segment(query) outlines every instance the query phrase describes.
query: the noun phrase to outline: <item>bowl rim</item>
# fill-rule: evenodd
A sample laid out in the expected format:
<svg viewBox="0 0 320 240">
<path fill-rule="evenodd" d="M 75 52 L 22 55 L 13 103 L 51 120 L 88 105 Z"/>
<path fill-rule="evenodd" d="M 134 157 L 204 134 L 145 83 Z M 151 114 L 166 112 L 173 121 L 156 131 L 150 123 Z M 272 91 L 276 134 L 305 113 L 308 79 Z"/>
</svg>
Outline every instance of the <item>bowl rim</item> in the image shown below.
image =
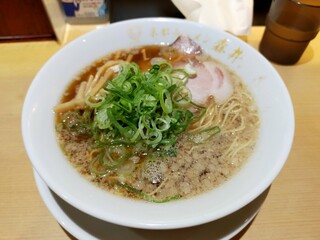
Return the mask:
<svg viewBox="0 0 320 240">
<path fill-rule="evenodd" d="M 169 229 L 193 226 L 221 218 L 239 209 L 255 199 L 259 195 L 270 185 L 277 176 L 283 167 L 289 155 L 293 141 L 294 135 L 294 113 L 291 99 L 288 91 L 281 77 L 271 64 L 258 52 L 249 44 L 243 43 L 241 45 L 253 52 L 260 57 L 262 62 L 271 70 L 273 75 L 277 76 L 281 81 L 279 83 L 286 95 L 286 100 L 291 103 L 288 110 L 290 114 L 289 119 L 292 120 L 288 123 L 292 131 L 287 135 L 288 141 L 281 154 L 281 161 L 275 166 L 273 170 L 256 188 L 256 189 L 237 201 L 237 204 L 235 204 L 219 214 L 209 214 L 191 219 L 182 219 L 176 222 L 170 222 L 166 224 L 148 224 L 141 222 L 134 222 L 123 219 L 117 219 L 103 215 L 100 213 L 88 211 L 84 206 L 67 193 L 62 190 L 46 177 L 41 169 L 33 161 L 36 156 L 31 150 L 29 139 L 28 127 L 29 103 L 34 87 L 38 81 L 37 77 L 40 73 L 61 50 L 79 42 L 85 38 L 89 38 L 102 29 L 123 25 L 130 23 L 137 23 L 143 21 L 158 23 L 159 22 L 165 22 L 183 24 L 190 24 L 190 26 L 202 27 L 209 30 L 220 31 L 220 30 L 210 28 L 204 25 L 183 19 L 179 19 L 162 17 L 152 17 L 148 18 L 142 18 L 126 20 L 108 25 L 106 27 L 94 30 L 83 35 L 64 46 L 53 55 L 42 67 L 33 80 L 29 88 L 23 105 L 21 126 L 22 130 L 23 141 L 29 158 L 34 168 L 41 177 L 52 190 L 63 199 L 70 204 L 83 211 L 95 217 L 121 225 L 138 228 L 149 229 Z M 234 41 L 242 41 L 227 32 L 222 32 L 225 36 Z"/>
</svg>

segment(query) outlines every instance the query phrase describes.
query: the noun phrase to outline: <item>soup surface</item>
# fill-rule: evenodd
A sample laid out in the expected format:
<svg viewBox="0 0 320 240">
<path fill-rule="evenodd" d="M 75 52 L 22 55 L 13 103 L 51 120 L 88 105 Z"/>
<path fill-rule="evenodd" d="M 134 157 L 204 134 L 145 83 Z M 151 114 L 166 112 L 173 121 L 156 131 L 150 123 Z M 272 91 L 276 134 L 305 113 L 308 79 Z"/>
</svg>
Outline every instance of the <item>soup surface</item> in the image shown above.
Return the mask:
<svg viewBox="0 0 320 240">
<path fill-rule="evenodd" d="M 259 126 L 259 115 L 252 96 L 240 78 L 226 67 L 202 52 L 201 48 L 189 38 L 179 37 L 175 42 L 167 46 L 144 46 L 136 49 L 120 50 L 101 59 L 89 66 L 75 79 L 71 83 L 64 93 L 60 103 L 55 107 L 57 136 L 58 142 L 71 163 L 82 175 L 102 188 L 123 196 L 143 199 L 154 202 L 165 202 L 181 198 L 187 198 L 211 190 L 231 177 L 248 159 L 255 145 Z"/>
</svg>

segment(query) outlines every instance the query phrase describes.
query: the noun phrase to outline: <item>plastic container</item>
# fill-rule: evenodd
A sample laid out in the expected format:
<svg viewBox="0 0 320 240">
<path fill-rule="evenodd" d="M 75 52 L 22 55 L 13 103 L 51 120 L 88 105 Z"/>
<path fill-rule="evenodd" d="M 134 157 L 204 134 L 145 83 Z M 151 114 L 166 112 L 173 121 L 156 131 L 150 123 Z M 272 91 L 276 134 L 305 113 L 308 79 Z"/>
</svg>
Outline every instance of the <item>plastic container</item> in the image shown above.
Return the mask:
<svg viewBox="0 0 320 240">
<path fill-rule="evenodd" d="M 95 24 L 104 23 L 108 22 L 109 18 L 108 9 L 108 5 L 106 0 L 61 0 L 62 7 L 63 7 L 66 18 L 67 23 L 74 24 Z"/>
</svg>

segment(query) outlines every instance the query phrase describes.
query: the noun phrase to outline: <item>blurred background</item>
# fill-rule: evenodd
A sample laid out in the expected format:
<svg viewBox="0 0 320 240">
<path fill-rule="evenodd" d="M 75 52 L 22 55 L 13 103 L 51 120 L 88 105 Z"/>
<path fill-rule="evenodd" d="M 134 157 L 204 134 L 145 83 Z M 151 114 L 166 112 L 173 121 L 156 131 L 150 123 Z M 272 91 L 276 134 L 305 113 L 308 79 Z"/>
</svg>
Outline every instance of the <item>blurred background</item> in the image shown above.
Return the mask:
<svg viewBox="0 0 320 240">
<path fill-rule="evenodd" d="M 0 42 L 21 41 L 32 41 L 54 39 L 60 38 L 56 28 L 57 23 L 53 22 L 59 13 L 56 8 L 58 7 L 64 15 L 66 21 L 73 24 L 89 24 L 100 23 L 107 19 L 110 23 L 131 18 L 143 17 L 162 16 L 184 18 L 183 16 L 170 0 L 109 0 L 105 0 L 106 10 L 107 17 L 102 18 L 83 18 L 79 22 L 79 18 L 71 17 L 66 17 L 62 2 L 73 2 L 73 0 L 9 0 L 0 0 Z M 264 25 L 266 15 L 269 9 L 272 0 L 254 0 L 254 12 L 253 25 Z M 86 0 L 92 4 L 95 0 Z M 62 20 L 60 20 L 60 26 Z"/>
</svg>

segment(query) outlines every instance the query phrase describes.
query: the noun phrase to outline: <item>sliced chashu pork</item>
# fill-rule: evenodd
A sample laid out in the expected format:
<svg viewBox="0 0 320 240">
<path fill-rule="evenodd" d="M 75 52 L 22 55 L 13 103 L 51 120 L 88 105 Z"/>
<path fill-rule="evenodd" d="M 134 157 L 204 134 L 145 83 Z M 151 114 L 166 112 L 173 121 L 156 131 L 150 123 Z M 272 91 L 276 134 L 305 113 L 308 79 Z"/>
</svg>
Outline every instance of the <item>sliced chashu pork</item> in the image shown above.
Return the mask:
<svg viewBox="0 0 320 240">
<path fill-rule="evenodd" d="M 187 83 L 187 87 L 191 90 L 193 101 L 200 104 L 205 103 L 209 96 L 213 96 L 215 100 L 218 104 L 222 104 L 224 102 L 232 95 L 234 90 L 230 76 L 223 66 L 212 61 L 207 61 L 201 62 L 197 60 L 197 56 L 203 54 L 200 46 L 187 36 L 179 36 L 170 46 L 185 54 L 191 55 L 189 61 L 185 61 L 175 62 L 173 66 L 180 68 L 190 68 L 196 72 L 195 76 L 190 78 Z"/>
</svg>

